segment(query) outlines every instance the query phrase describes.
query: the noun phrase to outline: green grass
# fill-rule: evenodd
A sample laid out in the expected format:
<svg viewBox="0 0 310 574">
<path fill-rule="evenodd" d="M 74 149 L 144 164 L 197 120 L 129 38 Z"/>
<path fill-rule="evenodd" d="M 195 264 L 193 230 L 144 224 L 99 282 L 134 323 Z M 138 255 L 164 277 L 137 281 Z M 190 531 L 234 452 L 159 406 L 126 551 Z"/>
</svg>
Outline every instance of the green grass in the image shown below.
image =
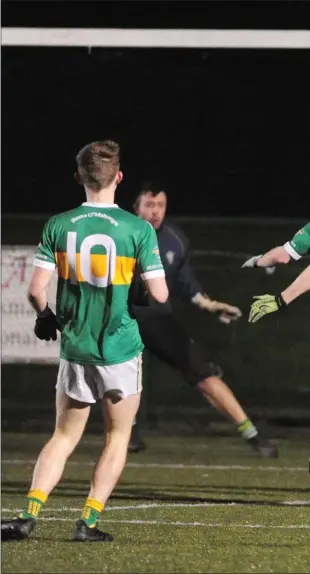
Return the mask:
<svg viewBox="0 0 310 574">
<path fill-rule="evenodd" d="M 102 516 L 101 527 L 115 536 L 115 542 L 95 545 L 71 543 L 70 534 L 87 494 L 92 465 L 102 446 L 99 436 L 87 435 L 67 465 L 63 479 L 48 501 L 32 538 L 24 542 L 2 544 L 2 573 L 56 573 L 109 572 L 122 573 L 145 572 L 223 572 L 227 573 L 248 572 L 309 573 L 310 557 L 310 483 L 308 471 L 309 443 L 309 431 L 305 431 L 303 439 L 280 439 L 280 458 L 275 461 L 260 460 L 239 438 L 165 437 L 149 438 L 147 451 L 129 457 L 127 467 Z M 35 458 L 47 436 L 38 434 L 14 434 L 4 433 L 2 447 L 2 514 L 7 517 L 23 506 Z"/>
</svg>

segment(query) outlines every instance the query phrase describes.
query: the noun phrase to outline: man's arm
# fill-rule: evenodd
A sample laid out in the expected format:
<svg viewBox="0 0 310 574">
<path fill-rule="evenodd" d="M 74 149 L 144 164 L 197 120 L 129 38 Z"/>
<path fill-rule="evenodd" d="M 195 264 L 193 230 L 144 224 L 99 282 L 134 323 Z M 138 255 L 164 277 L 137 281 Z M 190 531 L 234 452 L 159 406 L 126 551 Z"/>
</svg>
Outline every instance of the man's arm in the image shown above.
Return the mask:
<svg viewBox="0 0 310 574">
<path fill-rule="evenodd" d="M 137 259 L 137 263 L 141 273 L 141 277 L 144 281 L 147 289 L 153 298 L 159 303 L 165 303 L 168 299 L 169 293 L 165 278 L 165 273 L 160 256 L 156 234 L 152 226 L 146 221 L 140 237 Z"/>
<path fill-rule="evenodd" d="M 284 247 L 285 246 L 279 246 L 272 249 L 263 255 L 259 257 L 257 261 L 255 266 L 260 267 L 273 267 L 279 264 L 286 264 L 291 260 L 290 256 Z"/>
<path fill-rule="evenodd" d="M 146 287 L 149 292 L 155 300 L 159 303 L 164 303 L 168 300 L 169 294 L 168 289 L 164 275 L 163 277 L 158 277 L 154 278 L 144 279 Z"/>
<path fill-rule="evenodd" d="M 34 331 L 37 337 L 42 340 L 57 340 L 57 330 L 59 326 L 55 315 L 48 305 L 47 296 L 47 289 L 56 266 L 55 248 L 53 240 L 53 220 L 49 220 L 44 228 L 41 239 L 36 252 L 36 257 L 34 263 L 35 268 L 33 272 L 27 293 L 28 300 L 35 311 L 37 315 Z"/>
<path fill-rule="evenodd" d="M 279 264 L 287 264 L 291 259 L 298 260 L 310 250 L 310 223 L 308 223 L 296 233 L 291 240 L 287 242 L 282 246 L 275 247 L 263 255 L 255 256 L 252 257 L 243 264 L 242 267 L 261 267 L 268 268 L 273 267 Z"/>
<path fill-rule="evenodd" d="M 40 242 L 37 248 L 34 263 L 34 269 L 28 289 L 28 300 L 38 315 L 43 312 L 47 306 L 47 288 L 53 273 L 56 267 L 56 261 L 54 241 L 53 237 L 54 233 L 54 218 L 51 218 L 46 224 L 43 230 Z"/>
<path fill-rule="evenodd" d="M 249 322 L 254 323 L 266 315 L 284 308 L 301 295 L 310 290 L 310 265 L 307 268 L 303 270 L 295 280 L 284 290 L 277 296 L 267 294 L 265 295 L 254 297 L 254 301 L 252 304 L 249 316 Z"/>
<path fill-rule="evenodd" d="M 282 291 L 281 295 L 287 306 L 289 304 L 301 295 L 310 290 L 310 265 L 305 268 L 293 282 L 283 291 Z"/>
<path fill-rule="evenodd" d="M 177 230 L 167 226 L 168 230 L 178 239 L 180 247 L 182 251 L 181 259 L 181 263 L 176 271 L 173 283 L 175 294 L 185 301 L 193 303 L 202 310 L 206 310 L 212 313 L 217 313 L 221 322 L 228 324 L 233 320 L 238 319 L 242 314 L 238 308 L 225 303 L 212 300 L 209 296 L 204 293 L 201 285 L 197 279 L 191 267 L 189 257 L 189 242 L 187 238 Z"/>
<path fill-rule="evenodd" d="M 27 294 L 28 300 L 33 308 L 36 312 L 39 317 L 44 315 L 46 309 L 48 305 L 47 296 L 47 288 L 50 282 L 51 278 L 53 274 L 53 270 L 46 269 L 41 267 L 35 267 L 32 275 Z"/>
<path fill-rule="evenodd" d="M 197 279 L 190 265 L 188 251 L 186 251 L 182 259 L 182 263 L 176 271 L 174 286 L 175 294 L 179 296 L 183 300 L 186 302 L 190 302 L 195 303 L 195 297 L 201 294 L 203 290 L 201 284 Z"/>
</svg>

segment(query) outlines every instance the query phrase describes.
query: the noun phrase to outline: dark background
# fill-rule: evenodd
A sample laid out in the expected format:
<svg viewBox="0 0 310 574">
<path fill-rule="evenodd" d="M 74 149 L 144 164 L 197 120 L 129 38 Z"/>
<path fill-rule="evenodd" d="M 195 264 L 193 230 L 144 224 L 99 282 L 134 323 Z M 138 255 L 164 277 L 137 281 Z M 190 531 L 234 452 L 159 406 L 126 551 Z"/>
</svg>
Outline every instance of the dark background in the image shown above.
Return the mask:
<svg viewBox="0 0 310 574">
<path fill-rule="evenodd" d="M 176 312 L 183 324 L 212 359 L 223 366 L 226 380 L 252 418 L 289 424 L 309 424 L 309 329 L 307 296 L 301 298 L 284 313 L 265 319 L 252 328 L 246 322 L 253 294 L 279 292 L 294 279 L 304 265 L 304 260 L 278 269 L 274 276 L 240 269 L 244 253 L 258 253 L 288 240 L 310 216 L 309 173 L 310 132 L 309 89 L 310 53 L 305 50 L 137 50 L 22 48 L 4 48 L 2 52 L 2 207 L 3 213 L 22 213 L 27 217 L 3 217 L 2 240 L 4 245 L 36 245 L 47 216 L 30 217 L 37 213 L 52 214 L 72 207 L 84 199 L 83 189 L 74 184 L 75 155 L 81 146 L 97 138 L 113 137 L 122 144 L 125 179 L 118 191 L 117 199 L 121 206 L 130 209 L 141 179 L 158 178 L 169 192 L 169 208 L 172 215 L 202 215 L 299 216 L 302 220 L 267 224 L 265 219 L 234 221 L 187 220 L 181 223 L 191 242 L 194 269 L 206 292 L 217 299 L 237 304 L 243 311 L 244 317 L 230 327 L 224 326 L 212 316 L 176 302 Z M 307 28 L 308 2 L 184 2 L 72 2 L 52 3 L 6 2 L 2 4 L 2 25 L 37 26 L 240 28 Z M 54 416 L 53 403 L 56 365 L 14 364 L 2 365 L 3 428 L 51 428 Z M 191 431 L 205 429 L 208 421 L 219 418 L 180 378 L 179 373 L 158 362 L 151 367 L 154 387 L 152 396 L 146 384 L 144 394 L 162 422 L 176 429 L 187 423 Z M 92 423 L 102 425 L 98 412 Z"/>
<path fill-rule="evenodd" d="M 310 20 L 310 9 L 309 2 L 302 0 L 153 0 L 51 0 L 2 0 L 2 26 L 71 27 L 157 28 L 222 29 L 308 29 Z"/>
<path fill-rule="evenodd" d="M 168 191 L 170 212 L 174 214 L 221 215 L 270 215 L 303 216 L 310 212 L 309 186 L 310 120 L 308 80 L 310 65 L 310 50 L 220 50 L 98 49 L 17 48 L 3 47 L 2 53 L 2 212 L 53 213 L 65 210 L 83 200 L 83 190 L 74 183 L 75 156 L 80 147 L 94 139 L 113 138 L 120 142 L 123 152 L 124 182 L 118 190 L 117 201 L 129 210 L 142 179 L 158 179 Z M 139 27 L 264 28 L 306 28 L 308 2 L 269 2 L 96 2 L 11 2 L 2 3 L 2 26 L 30 26 Z"/>
</svg>

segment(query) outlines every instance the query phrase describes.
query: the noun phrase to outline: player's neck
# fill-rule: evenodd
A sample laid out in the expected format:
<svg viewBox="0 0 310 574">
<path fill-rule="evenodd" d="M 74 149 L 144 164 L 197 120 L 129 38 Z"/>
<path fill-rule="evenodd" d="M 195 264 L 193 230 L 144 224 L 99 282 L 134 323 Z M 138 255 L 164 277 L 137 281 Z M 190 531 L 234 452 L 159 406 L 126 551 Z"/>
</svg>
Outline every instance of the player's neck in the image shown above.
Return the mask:
<svg viewBox="0 0 310 574">
<path fill-rule="evenodd" d="M 87 202 L 91 203 L 114 204 L 115 202 L 115 187 L 109 187 L 111 188 L 106 188 L 99 191 L 94 191 L 90 189 L 86 188 L 85 189 Z"/>
</svg>

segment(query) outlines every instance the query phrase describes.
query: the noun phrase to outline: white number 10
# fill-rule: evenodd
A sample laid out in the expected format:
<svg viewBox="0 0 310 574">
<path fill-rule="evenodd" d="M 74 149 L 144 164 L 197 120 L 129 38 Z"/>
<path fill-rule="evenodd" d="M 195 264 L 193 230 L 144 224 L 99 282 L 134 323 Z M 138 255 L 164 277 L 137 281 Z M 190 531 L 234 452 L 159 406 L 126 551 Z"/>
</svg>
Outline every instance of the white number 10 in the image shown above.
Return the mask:
<svg viewBox="0 0 310 574">
<path fill-rule="evenodd" d="M 80 248 L 80 268 L 83 278 L 92 285 L 98 287 L 106 287 L 112 283 L 115 276 L 116 268 L 116 245 L 114 241 L 110 236 L 103 234 L 94 234 L 86 237 L 82 242 Z M 91 250 L 96 244 L 104 247 L 106 251 L 106 272 L 104 276 L 98 277 L 92 274 L 91 255 Z M 70 279 L 73 284 L 77 284 L 76 265 L 76 248 L 77 232 L 68 232 L 67 239 L 67 251 Z"/>
</svg>

